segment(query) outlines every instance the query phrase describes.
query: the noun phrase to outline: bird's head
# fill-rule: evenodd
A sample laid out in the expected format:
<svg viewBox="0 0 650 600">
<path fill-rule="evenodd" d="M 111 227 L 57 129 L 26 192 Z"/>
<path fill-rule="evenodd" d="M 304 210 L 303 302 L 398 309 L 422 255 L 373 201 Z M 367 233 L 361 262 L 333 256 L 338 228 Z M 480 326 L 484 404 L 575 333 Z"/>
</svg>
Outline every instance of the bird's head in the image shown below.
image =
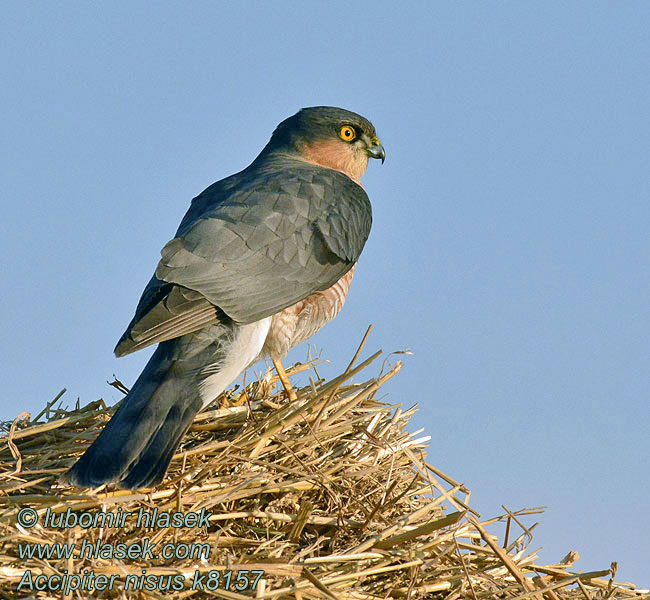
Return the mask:
<svg viewBox="0 0 650 600">
<path fill-rule="evenodd" d="M 350 111 L 334 107 L 309 107 L 302 110 L 281 122 L 275 130 L 264 152 L 281 152 L 324 167 L 341 171 L 358 182 L 366 170 L 369 158 L 377 158 L 384 162 L 385 158 L 385 151 L 378 138 L 373 124 L 362 116 Z"/>
</svg>

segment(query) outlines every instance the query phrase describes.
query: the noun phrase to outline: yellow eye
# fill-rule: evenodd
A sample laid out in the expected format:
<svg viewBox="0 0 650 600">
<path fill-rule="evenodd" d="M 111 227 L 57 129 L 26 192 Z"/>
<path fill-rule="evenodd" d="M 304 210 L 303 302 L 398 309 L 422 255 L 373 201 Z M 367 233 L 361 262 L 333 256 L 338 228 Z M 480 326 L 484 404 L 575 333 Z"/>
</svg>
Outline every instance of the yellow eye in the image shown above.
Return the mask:
<svg viewBox="0 0 650 600">
<path fill-rule="evenodd" d="M 351 141 L 355 139 L 357 135 L 355 130 L 352 126 L 346 125 L 340 128 L 339 134 L 340 138 L 345 141 Z"/>
</svg>

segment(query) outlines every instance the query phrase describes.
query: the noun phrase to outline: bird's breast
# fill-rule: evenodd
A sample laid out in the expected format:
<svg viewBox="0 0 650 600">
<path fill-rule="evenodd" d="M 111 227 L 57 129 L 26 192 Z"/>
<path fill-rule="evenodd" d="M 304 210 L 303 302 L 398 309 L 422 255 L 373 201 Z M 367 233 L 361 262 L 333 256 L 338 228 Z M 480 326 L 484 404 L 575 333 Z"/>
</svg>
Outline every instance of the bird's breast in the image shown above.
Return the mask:
<svg viewBox="0 0 650 600">
<path fill-rule="evenodd" d="M 356 264 L 348 272 L 332 286 L 326 290 L 317 292 L 276 314 L 272 318 L 268 334 L 263 349 L 263 354 L 272 358 L 279 359 L 284 357 L 290 349 L 308 339 L 322 328 L 326 323 L 335 318 L 343 306 L 352 281 Z"/>
</svg>

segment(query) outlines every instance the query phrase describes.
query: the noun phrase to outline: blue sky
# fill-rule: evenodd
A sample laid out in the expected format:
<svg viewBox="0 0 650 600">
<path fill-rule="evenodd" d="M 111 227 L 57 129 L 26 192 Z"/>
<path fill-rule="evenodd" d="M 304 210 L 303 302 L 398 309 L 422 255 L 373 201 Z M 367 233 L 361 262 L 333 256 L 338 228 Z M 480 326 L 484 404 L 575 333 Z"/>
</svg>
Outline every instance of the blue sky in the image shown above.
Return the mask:
<svg viewBox="0 0 650 600">
<path fill-rule="evenodd" d="M 369 322 L 376 325 L 366 351 L 411 349 L 403 373 L 386 387 L 389 401 L 422 406 L 411 428 L 424 427 L 433 437 L 428 460 L 473 490 L 472 503 L 486 517 L 508 509 L 548 505 L 533 542 L 546 562 L 556 562 L 573 548 L 583 556 L 576 566 L 589 571 L 619 561 L 619 578 L 649 587 L 650 399 L 650 68 L 650 4 L 642 2 L 444 3 L 431 2 L 227 3 L 197 1 L 190 3 L 5 3 L 0 25 L 2 134 L 0 138 L 1 245 L 3 267 L 0 419 L 9 419 L 24 410 L 36 412 L 64 386 L 68 403 L 121 397 L 105 383 L 114 375 L 131 385 L 149 356 L 147 350 L 117 361 L 111 354 L 165 245 L 193 197 L 211 183 L 244 167 L 256 156 L 278 122 L 305 105 L 338 105 L 371 118 L 389 155 L 384 166 L 372 163 L 363 182 L 373 202 L 374 224 L 344 312 L 312 341 L 332 364 L 324 370 L 329 377 L 345 368 Z M 303 360 L 305 345 L 290 356 Z"/>
</svg>

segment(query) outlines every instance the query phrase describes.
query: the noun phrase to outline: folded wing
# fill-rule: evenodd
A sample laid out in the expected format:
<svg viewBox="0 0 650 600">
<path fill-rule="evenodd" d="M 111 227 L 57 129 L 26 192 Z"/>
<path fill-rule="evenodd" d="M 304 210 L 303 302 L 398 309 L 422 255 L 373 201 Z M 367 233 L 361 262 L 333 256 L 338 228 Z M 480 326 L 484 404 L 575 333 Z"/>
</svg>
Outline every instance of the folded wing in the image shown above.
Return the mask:
<svg viewBox="0 0 650 600">
<path fill-rule="evenodd" d="M 194 200 L 174 239 L 165 246 L 155 275 L 146 287 L 131 323 L 117 345 L 115 352 L 119 357 L 152 344 L 198 330 L 214 322 L 229 319 L 242 324 L 253 322 L 277 313 L 316 292 L 329 288 L 348 272 L 358 259 L 369 234 L 371 223 L 371 207 L 364 190 L 342 173 L 302 163 L 290 169 L 285 164 L 276 170 L 241 172 L 235 193 L 231 186 L 215 184 Z"/>
</svg>

